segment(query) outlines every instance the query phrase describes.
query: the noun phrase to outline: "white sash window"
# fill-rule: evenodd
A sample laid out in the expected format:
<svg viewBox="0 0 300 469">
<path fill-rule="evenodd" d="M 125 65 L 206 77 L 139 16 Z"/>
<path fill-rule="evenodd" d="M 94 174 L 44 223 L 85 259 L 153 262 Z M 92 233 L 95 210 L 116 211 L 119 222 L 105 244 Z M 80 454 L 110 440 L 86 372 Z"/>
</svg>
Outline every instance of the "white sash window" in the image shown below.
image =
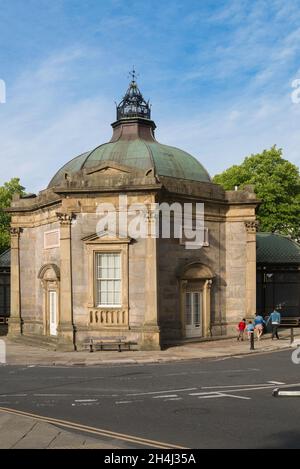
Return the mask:
<svg viewBox="0 0 300 469">
<path fill-rule="evenodd" d="M 105 306 L 114 307 L 120 307 L 122 302 L 121 301 L 121 253 L 96 253 L 95 266 L 96 292 L 96 306 L 99 307 Z"/>
</svg>

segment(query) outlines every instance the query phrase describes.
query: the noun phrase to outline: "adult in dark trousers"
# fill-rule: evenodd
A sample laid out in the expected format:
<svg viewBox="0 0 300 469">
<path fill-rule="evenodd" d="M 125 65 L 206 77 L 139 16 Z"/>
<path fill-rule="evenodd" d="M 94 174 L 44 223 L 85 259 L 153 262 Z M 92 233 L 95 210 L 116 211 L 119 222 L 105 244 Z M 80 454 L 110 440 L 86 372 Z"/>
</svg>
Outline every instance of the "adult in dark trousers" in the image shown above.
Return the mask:
<svg viewBox="0 0 300 469">
<path fill-rule="evenodd" d="M 275 309 L 270 315 L 267 321 L 266 325 L 268 325 L 269 322 L 271 322 L 272 328 L 272 340 L 273 340 L 275 336 L 278 340 L 279 339 L 278 332 L 278 328 L 280 324 L 281 320 L 281 314 Z"/>
</svg>

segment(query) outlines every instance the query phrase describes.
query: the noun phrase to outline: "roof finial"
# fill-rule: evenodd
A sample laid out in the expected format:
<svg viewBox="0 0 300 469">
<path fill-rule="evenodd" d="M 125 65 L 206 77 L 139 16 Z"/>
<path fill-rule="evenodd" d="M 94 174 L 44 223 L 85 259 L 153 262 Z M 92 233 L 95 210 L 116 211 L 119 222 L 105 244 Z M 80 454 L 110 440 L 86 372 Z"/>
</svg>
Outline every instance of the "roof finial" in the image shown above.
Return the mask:
<svg viewBox="0 0 300 469">
<path fill-rule="evenodd" d="M 132 82 L 135 82 L 138 75 L 136 72 L 134 65 L 133 66 L 132 71 L 129 72 L 129 76 L 132 78 Z"/>
</svg>

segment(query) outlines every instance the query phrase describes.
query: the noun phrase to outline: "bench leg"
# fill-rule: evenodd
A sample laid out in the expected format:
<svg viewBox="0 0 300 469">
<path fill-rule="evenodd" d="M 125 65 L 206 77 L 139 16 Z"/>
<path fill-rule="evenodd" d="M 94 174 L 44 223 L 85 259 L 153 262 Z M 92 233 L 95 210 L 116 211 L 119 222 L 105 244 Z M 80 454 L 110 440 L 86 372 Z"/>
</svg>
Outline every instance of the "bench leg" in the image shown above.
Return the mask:
<svg viewBox="0 0 300 469">
<path fill-rule="evenodd" d="M 291 328 L 291 332 L 290 343 L 293 344 L 294 340 L 294 330 L 295 329 Z"/>
</svg>

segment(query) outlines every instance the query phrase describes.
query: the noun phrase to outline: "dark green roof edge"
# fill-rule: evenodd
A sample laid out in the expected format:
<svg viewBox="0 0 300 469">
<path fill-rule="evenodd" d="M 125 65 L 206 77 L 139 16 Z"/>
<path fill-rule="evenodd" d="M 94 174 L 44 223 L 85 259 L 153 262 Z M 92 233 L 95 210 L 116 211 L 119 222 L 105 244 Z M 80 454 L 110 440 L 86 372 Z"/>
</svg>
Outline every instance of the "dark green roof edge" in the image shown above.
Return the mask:
<svg viewBox="0 0 300 469">
<path fill-rule="evenodd" d="M 11 251 L 12 250 L 8 249 L 7 250 L 0 254 L 0 268 L 9 268 L 11 264 Z"/>
<path fill-rule="evenodd" d="M 258 232 L 256 236 L 257 246 L 256 252 L 257 256 L 257 264 L 300 264 L 300 245 L 295 241 L 286 236 L 279 234 L 275 233 L 263 232 Z"/>
</svg>

